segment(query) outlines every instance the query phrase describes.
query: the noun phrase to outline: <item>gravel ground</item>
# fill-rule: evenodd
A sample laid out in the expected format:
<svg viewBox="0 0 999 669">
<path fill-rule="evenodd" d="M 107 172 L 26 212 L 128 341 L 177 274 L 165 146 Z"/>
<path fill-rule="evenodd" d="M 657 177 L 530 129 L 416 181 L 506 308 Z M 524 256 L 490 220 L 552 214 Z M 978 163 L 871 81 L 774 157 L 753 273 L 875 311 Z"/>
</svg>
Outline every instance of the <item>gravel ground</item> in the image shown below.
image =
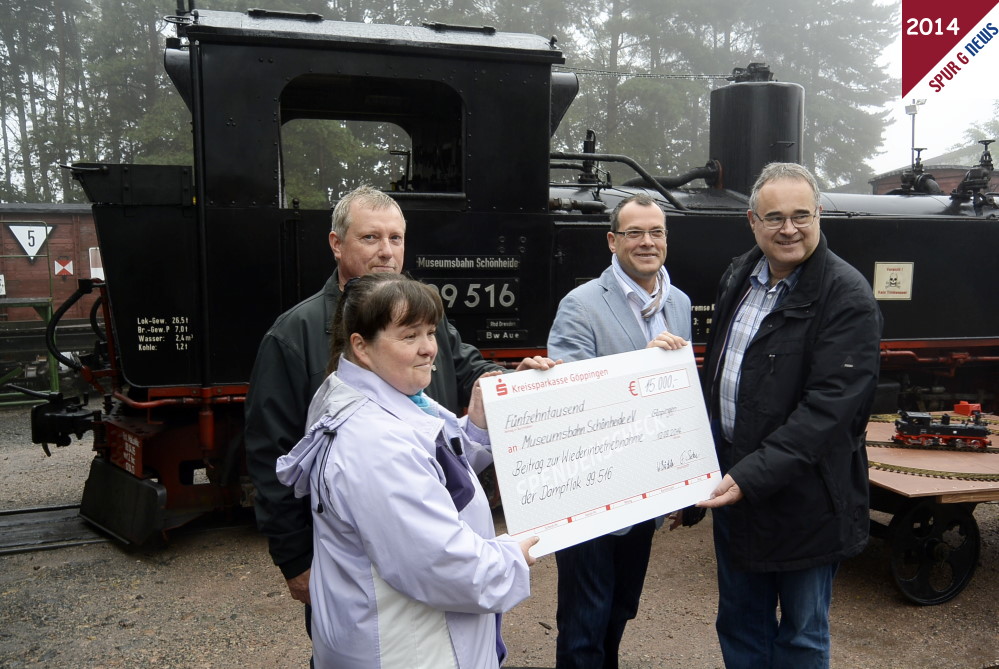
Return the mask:
<svg viewBox="0 0 999 669">
<path fill-rule="evenodd" d="M 219 530 L 178 532 L 166 548 L 156 552 L 129 552 L 111 543 L 0 557 L 0 667 L 304 667 L 311 652 L 302 625 L 302 607 L 290 598 L 278 571 L 270 564 L 265 541 L 249 526 Z M 865 552 L 844 564 L 836 581 L 832 613 L 833 667 L 845 669 L 982 668 L 999 665 L 999 505 L 981 503 L 975 512 L 982 532 L 982 552 L 977 573 L 968 588 L 952 601 L 931 608 L 912 605 L 897 592 L 890 579 L 885 542 L 873 540 Z M 713 627 L 717 594 L 709 517 L 695 528 L 657 532 L 641 609 L 628 628 L 622 646 L 621 668 L 682 667 L 686 669 L 712 669 L 723 666 Z M 90 458 L 89 437 L 46 458 L 39 447 L 31 445 L 27 409 L 0 409 L 0 509 L 78 503 Z M 553 557 L 545 557 L 532 568 L 532 597 L 504 617 L 505 638 L 512 653 L 507 666 L 550 667 L 554 665 L 556 568 Z"/>
</svg>

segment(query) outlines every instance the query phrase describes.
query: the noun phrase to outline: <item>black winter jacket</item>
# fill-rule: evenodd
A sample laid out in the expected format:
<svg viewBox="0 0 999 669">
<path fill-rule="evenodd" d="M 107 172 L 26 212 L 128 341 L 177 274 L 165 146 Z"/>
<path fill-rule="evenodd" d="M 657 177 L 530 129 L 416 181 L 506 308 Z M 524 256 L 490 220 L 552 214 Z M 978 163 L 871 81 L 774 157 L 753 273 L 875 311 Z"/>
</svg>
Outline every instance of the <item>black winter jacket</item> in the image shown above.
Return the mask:
<svg viewBox="0 0 999 669">
<path fill-rule="evenodd" d="M 255 488 L 254 506 L 258 528 L 268 537 L 271 556 L 286 578 L 293 578 L 310 568 L 312 559 L 312 518 L 308 499 L 295 498 L 293 490 L 277 481 L 275 468 L 278 457 L 287 453 L 305 435 L 308 407 L 315 392 L 325 379 L 329 355 L 329 330 L 341 293 L 335 271 L 321 291 L 281 315 L 265 335 L 260 345 L 253 369 L 245 407 L 245 433 L 247 468 Z M 451 411 L 459 414 L 468 403 L 475 380 L 484 372 L 502 368 L 484 360 L 478 350 L 462 341 L 456 329 L 443 318 L 437 329 L 438 351 L 430 386 L 424 391 Z"/>
<path fill-rule="evenodd" d="M 744 493 L 744 499 L 726 508 L 730 529 L 730 554 L 737 568 L 753 571 L 782 571 L 808 568 L 845 559 L 861 552 L 869 534 L 868 484 L 865 430 L 877 383 L 882 318 L 868 281 L 856 270 L 829 250 L 823 234 L 814 253 L 805 261 L 796 286 L 764 320 L 746 350 L 742 365 L 732 444 L 725 441 L 716 429 L 716 446 L 722 473 L 729 473 Z M 759 246 L 734 260 L 720 282 L 704 372 L 709 411 L 717 425 L 719 363 L 732 316 L 748 287 L 749 274 L 763 254 Z"/>
</svg>

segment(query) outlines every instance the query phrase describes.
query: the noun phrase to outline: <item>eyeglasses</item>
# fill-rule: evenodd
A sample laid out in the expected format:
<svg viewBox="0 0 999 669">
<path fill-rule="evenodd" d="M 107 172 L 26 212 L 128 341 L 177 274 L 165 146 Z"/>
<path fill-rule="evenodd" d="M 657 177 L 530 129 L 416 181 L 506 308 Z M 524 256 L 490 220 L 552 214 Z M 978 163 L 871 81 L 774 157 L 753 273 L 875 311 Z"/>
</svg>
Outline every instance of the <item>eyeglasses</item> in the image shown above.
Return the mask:
<svg viewBox="0 0 999 669">
<path fill-rule="evenodd" d="M 803 229 L 809 227 L 814 221 L 817 212 L 807 213 L 801 213 L 788 216 L 777 214 L 761 217 L 754 211 L 754 215 L 762 222 L 765 229 L 772 230 L 777 230 L 783 228 L 787 220 L 790 220 L 794 227 L 798 229 Z"/>
<path fill-rule="evenodd" d="M 634 229 L 622 231 L 614 231 L 614 235 L 620 235 L 631 241 L 635 241 L 643 239 L 646 234 L 653 240 L 665 240 L 667 237 L 667 230 L 663 228 L 658 228 L 650 230 L 638 230 Z"/>
</svg>

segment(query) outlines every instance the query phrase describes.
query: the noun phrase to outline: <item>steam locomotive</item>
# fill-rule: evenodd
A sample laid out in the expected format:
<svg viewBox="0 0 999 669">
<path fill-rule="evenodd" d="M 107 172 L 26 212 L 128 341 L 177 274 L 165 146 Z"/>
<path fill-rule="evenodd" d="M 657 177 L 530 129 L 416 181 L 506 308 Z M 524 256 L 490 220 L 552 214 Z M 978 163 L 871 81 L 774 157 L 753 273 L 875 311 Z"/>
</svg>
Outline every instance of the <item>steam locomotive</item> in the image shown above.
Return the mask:
<svg viewBox="0 0 999 669">
<path fill-rule="evenodd" d="M 946 446 L 971 449 L 984 449 L 992 445 L 988 426 L 983 420 L 980 411 L 975 411 L 970 417 L 959 423 L 952 422 L 950 414 L 945 414 L 934 420 L 934 416 L 928 413 L 902 410 L 895 422 L 896 433 L 891 440 L 903 446 Z"/>
<path fill-rule="evenodd" d="M 609 261 L 604 242 L 609 212 L 621 198 L 644 189 L 666 210 L 671 243 L 667 263 L 673 281 L 692 297 L 695 352 L 700 354 L 710 329 L 716 284 L 729 260 L 754 244 L 746 219 L 748 192 L 761 167 L 771 161 L 800 161 L 805 96 L 800 85 L 770 81 L 761 68 L 748 68 L 711 94 L 710 161 L 676 177 L 654 176 L 626 156 L 599 153 L 591 132 L 578 152 L 550 153 L 551 138 L 578 91 L 576 75 L 552 70 L 565 61 L 554 39 L 453 25 L 394 26 L 325 21 L 319 15 L 260 10 L 238 13 L 180 8 L 165 50 L 165 68 L 191 113 L 195 152 L 190 166 L 75 163 L 71 170 L 91 201 L 107 281 L 84 280 L 60 313 L 85 296 L 98 294 L 104 327 L 95 351 L 77 360 L 53 351 L 104 399 L 100 409 L 54 393 L 32 411 L 32 432 L 35 443 L 64 445 L 92 429 L 95 455 L 83 495 L 81 515 L 123 541 L 140 544 L 207 511 L 248 505 L 252 490 L 245 476 L 242 445 L 243 403 L 258 342 L 277 315 L 320 288 L 333 267 L 327 243 L 330 210 L 305 208 L 288 190 L 283 139 L 288 124 L 330 119 L 392 124 L 406 138 L 405 171 L 395 183 L 374 184 L 396 197 L 407 218 L 406 269 L 440 290 L 448 316 L 468 341 L 496 360 L 517 359 L 543 350 L 558 301 L 570 288 L 599 275 Z M 831 247 L 870 280 L 885 316 L 880 412 L 925 402 L 965 399 L 994 407 L 999 379 L 999 310 L 988 307 L 999 239 L 996 194 L 986 192 L 993 165 L 986 147 L 981 163 L 951 195 L 931 192 L 932 178 L 912 173 L 899 196 L 822 194 L 822 227 Z M 635 170 L 635 179 L 614 186 L 600 167 L 617 162 Z"/>
</svg>

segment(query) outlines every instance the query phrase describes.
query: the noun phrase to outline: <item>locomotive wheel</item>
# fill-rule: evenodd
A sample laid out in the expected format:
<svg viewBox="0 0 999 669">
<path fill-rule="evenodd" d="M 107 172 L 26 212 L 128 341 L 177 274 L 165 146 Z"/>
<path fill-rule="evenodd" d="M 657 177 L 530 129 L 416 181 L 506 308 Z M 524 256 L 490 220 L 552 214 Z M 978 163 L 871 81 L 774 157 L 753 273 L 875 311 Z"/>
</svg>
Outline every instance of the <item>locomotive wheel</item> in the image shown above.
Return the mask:
<svg viewBox="0 0 999 669">
<path fill-rule="evenodd" d="M 933 605 L 946 602 L 960 593 L 973 576 L 980 552 L 980 535 L 978 526 L 969 506 L 958 504 L 944 504 L 921 500 L 904 508 L 892 518 L 888 530 L 891 558 L 891 572 L 896 585 L 907 598 L 920 605 Z"/>
</svg>

